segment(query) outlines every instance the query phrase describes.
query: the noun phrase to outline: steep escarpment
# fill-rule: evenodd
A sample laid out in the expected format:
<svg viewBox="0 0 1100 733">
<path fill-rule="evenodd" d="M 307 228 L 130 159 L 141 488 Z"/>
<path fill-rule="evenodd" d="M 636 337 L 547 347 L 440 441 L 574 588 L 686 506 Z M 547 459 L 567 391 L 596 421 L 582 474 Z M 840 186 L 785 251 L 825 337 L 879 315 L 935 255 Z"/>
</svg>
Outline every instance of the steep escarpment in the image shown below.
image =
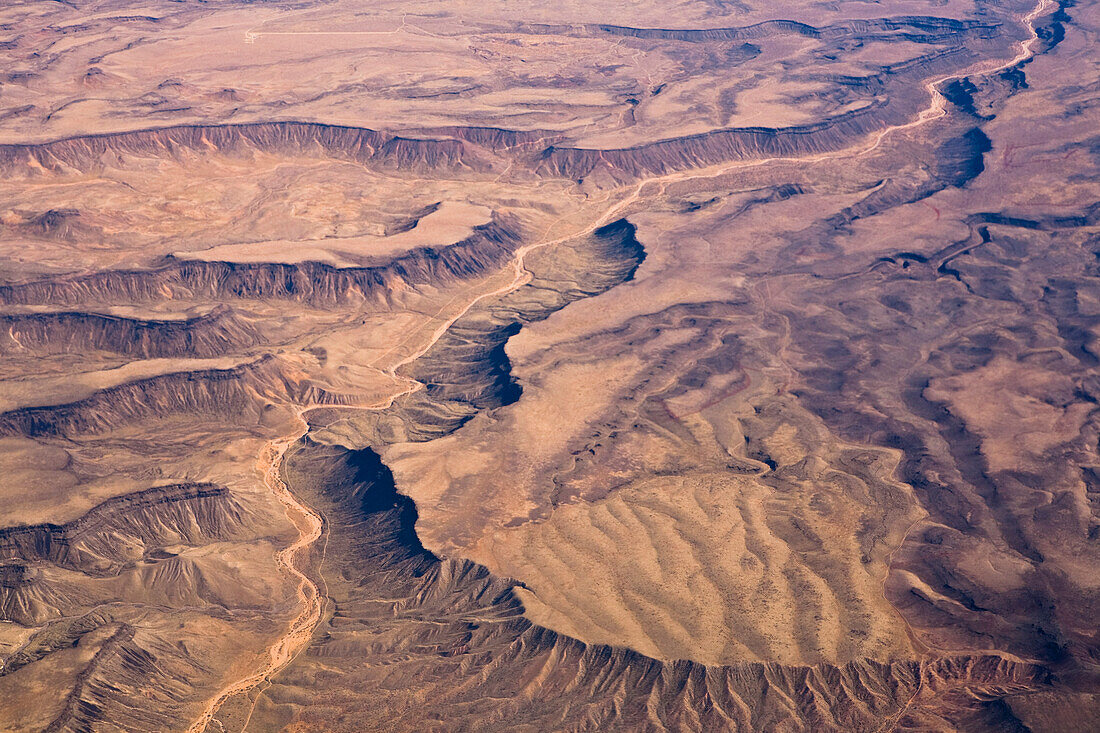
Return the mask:
<svg viewBox="0 0 1100 733">
<path fill-rule="evenodd" d="M 160 486 L 107 500 L 66 524 L 46 524 L 0 528 L 0 613 L 5 620 L 33 627 L 56 617 L 73 615 L 128 586 L 96 588 L 93 582 L 82 586 L 80 578 L 109 581 L 125 573 L 129 576 L 139 574 L 160 586 L 160 593 L 187 595 L 189 588 L 168 585 L 175 580 L 187 584 L 196 582 L 179 576 L 192 573 L 177 557 L 183 547 L 198 547 L 239 537 L 257 522 L 257 516 L 225 488 L 212 484 L 193 483 Z"/>
<path fill-rule="evenodd" d="M 371 302 L 386 304 L 398 285 L 441 285 L 486 274 L 504 265 L 520 242 L 521 233 L 515 221 L 501 220 L 477 228 L 474 234 L 461 242 L 444 248 L 419 248 L 375 267 L 340 268 L 316 262 L 290 264 L 211 262 L 195 260 L 172 260 L 160 268 L 147 270 L 115 270 L 0 286 L 0 303 L 24 305 L 42 304 L 69 306 L 84 304 L 132 304 L 164 299 L 210 301 L 245 299 L 262 300 L 284 300 L 329 307 L 341 304 Z"/>
<path fill-rule="evenodd" d="M 644 249 L 636 237 L 636 227 L 623 218 L 597 230 L 574 246 L 557 248 L 548 256 L 532 255 L 524 264 L 534 277 L 521 289 L 484 309 L 457 321 L 443 338 L 422 358 L 410 365 L 409 376 L 425 384 L 427 396 L 434 401 L 466 403 L 476 410 L 510 404 L 519 398 L 519 388 L 511 377 L 504 345 L 524 324 L 541 320 L 575 300 L 596 296 L 630 279 L 645 257 Z"/>
<path fill-rule="evenodd" d="M 175 260 L 156 270 L 114 270 L 5 286 L 0 300 L 20 307 L 0 318 L 0 351 L 25 358 L 55 356 L 59 365 L 78 348 L 89 354 L 121 355 L 143 359 L 182 357 L 191 359 L 226 355 L 218 364 L 148 365 L 147 376 L 122 381 L 121 372 L 96 372 L 94 392 L 61 397 L 53 403 L 37 397 L 17 404 L 36 405 L 0 414 L 0 433 L 11 435 L 66 435 L 98 433 L 138 421 L 182 415 L 231 416 L 260 420 L 265 405 L 292 403 L 307 405 L 350 404 L 354 384 L 338 388 L 300 368 L 302 360 L 319 366 L 329 358 L 324 347 L 287 359 L 256 351 L 270 345 L 257 324 L 274 300 L 302 306 L 299 317 L 271 325 L 289 339 L 342 317 L 343 310 L 380 310 L 393 307 L 395 298 L 439 298 L 439 291 L 495 274 L 511 259 L 520 243 L 519 225 L 507 218 L 482 227 L 461 243 L 440 249 L 420 248 L 376 267 L 340 268 L 309 262 L 294 264 L 246 264 Z M 243 306 L 217 305 L 205 315 L 179 320 L 123 317 L 78 311 L 49 312 L 22 307 L 44 304 L 52 308 L 102 308 L 110 303 L 127 306 L 127 313 L 166 298 L 205 308 L 228 300 L 251 301 Z M 116 380 L 115 386 L 102 387 L 103 380 Z"/>
<path fill-rule="evenodd" d="M 127 158 L 167 158 L 183 162 L 210 153 L 239 156 L 260 152 L 300 156 L 320 156 L 388 168 L 455 174 L 459 170 L 488 172 L 510 164 L 535 170 L 541 175 L 575 179 L 588 177 L 598 165 L 607 168 L 615 181 L 750 158 L 817 154 L 838 149 L 857 137 L 905 120 L 925 104 L 920 94 L 872 99 L 883 92 L 887 82 L 900 83 L 952 70 L 973 61 L 973 54 L 961 45 L 883 70 L 880 76 L 848 79 L 844 84 L 865 90 L 869 98 L 865 107 L 815 123 L 783 128 L 752 127 L 727 129 L 669 139 L 618 150 L 593 150 L 562 145 L 560 134 L 485 128 L 439 128 L 423 133 L 439 137 L 419 137 L 420 133 L 397 135 L 365 129 L 293 122 L 211 126 L 189 126 L 85 136 L 31 145 L 0 145 L 0 170 L 27 176 L 44 170 L 56 173 L 95 171 L 106 165 L 125 167 Z M 47 222 L 68 222 L 63 212 L 51 212 Z M 49 223 L 51 236 L 60 236 Z"/>
<path fill-rule="evenodd" d="M 570 144 L 568 134 L 547 129 L 508 129 L 504 126 L 447 125 L 389 130 L 288 120 L 214 125 L 183 125 L 73 137 L 41 143 L 0 145 L 0 170 L 34 177 L 65 172 L 88 172 L 152 158 L 169 158 L 183 163 L 210 154 L 245 158 L 261 153 L 292 157 L 314 157 L 351 162 L 381 171 L 466 178 L 507 173 L 586 179 L 599 169 L 613 182 L 742 159 L 812 155 L 834 151 L 886 126 L 903 124 L 928 105 L 921 82 L 957 72 L 1003 52 L 1020 30 L 997 12 L 970 19 L 912 16 L 843 20 L 818 26 L 796 20 L 771 20 L 743 27 L 707 28 L 649 28 L 597 23 L 557 24 L 524 23 L 496 30 L 505 34 L 607 39 L 640 47 L 639 53 L 664 49 L 673 60 L 713 72 L 760 56 L 763 42 L 793 37 L 821 44 L 818 60 L 836 61 L 861 47 L 891 44 L 920 44 L 918 55 L 880 64 L 857 64 L 872 71 L 864 76 L 846 69 L 818 76 L 797 72 L 793 76 L 809 86 L 830 85 L 819 97 L 832 101 L 811 117 L 818 122 L 786 126 L 731 127 L 716 118 L 707 122 L 708 133 L 669 137 L 625 148 L 606 149 Z M 686 61 L 702 47 L 721 49 L 706 61 Z M 629 92 L 627 105 L 640 105 L 639 93 Z M 810 100 L 812 94 L 787 100 L 793 106 Z M 613 94 L 623 100 L 621 83 Z M 734 102 L 722 103 L 729 113 Z"/>
<path fill-rule="evenodd" d="M 601 24 L 588 24 L 567 26 L 546 24 L 522 24 L 517 29 L 521 33 L 564 35 L 604 35 L 653 40 L 699 43 L 722 41 L 747 41 L 786 36 L 796 36 L 831 41 L 856 38 L 866 42 L 876 40 L 903 40 L 915 43 L 933 44 L 947 42 L 956 42 L 964 38 L 989 38 L 997 32 L 999 24 L 979 21 L 962 21 L 955 19 L 931 16 L 901 16 L 897 17 L 854 20 L 818 27 L 794 20 L 772 20 L 741 27 L 694 29 L 646 28 Z"/>
<path fill-rule="evenodd" d="M 881 731 L 1086 729 L 1100 677 L 1096 640 L 1100 319 L 1093 185 L 1096 160 L 1092 15 L 1034 1 L 945 5 L 945 18 L 903 15 L 913 8 L 827 3 L 782 7 L 755 2 L 481 5 L 444 0 L 430 11 L 339 3 L 164 3 L 133 17 L 107 1 L 92 14 L 61 2 L 0 6 L 4 53 L 0 204 L 0 498 L 0 654 L 0 729 L 55 730 Z"/>
<path fill-rule="evenodd" d="M 636 227 L 624 219 L 599 228 L 590 235 L 557 246 L 545 252 L 536 250 L 525 258 L 525 269 L 533 275 L 531 281 L 499 300 L 475 307 L 451 326 L 429 351 L 400 372 L 423 384 L 425 388 L 397 401 L 394 409 L 375 416 L 365 416 L 357 423 L 372 425 L 370 442 L 377 444 L 403 440 L 431 440 L 452 431 L 479 411 L 510 404 L 518 400 L 521 390 L 512 377 L 504 344 L 525 324 L 542 320 L 574 301 L 598 295 L 630 279 L 646 255 L 642 245 L 636 238 Z"/>
<path fill-rule="evenodd" d="M 46 143 L 0 145 L 0 170 L 28 173 L 37 168 L 57 172 L 69 170 L 88 171 L 116 162 L 125 157 L 184 157 L 212 152 L 240 156 L 261 152 L 295 156 L 322 156 L 390 169 L 444 172 L 454 174 L 464 170 L 483 171 L 490 169 L 492 164 L 478 148 L 516 145 L 527 136 L 522 133 L 476 128 L 448 128 L 438 138 L 405 136 L 363 128 L 289 121 L 220 125 L 195 125 L 81 136 Z"/>
<path fill-rule="evenodd" d="M 828 74 L 823 81 L 841 88 L 822 95 L 836 97 L 834 111 L 846 110 L 811 123 L 788 126 L 719 128 L 706 133 L 671 137 L 620 149 L 588 148 L 570 143 L 562 132 L 453 125 L 393 131 L 295 121 L 213 125 L 188 125 L 75 137 L 36 144 L 0 145 L 0 169 L 24 175 L 98 170 L 105 166 L 123 166 L 125 161 L 161 157 L 184 161 L 212 153 L 240 157 L 258 153 L 330 158 L 388 171 L 415 172 L 457 177 L 532 170 L 544 176 L 586 179 L 599 168 L 614 182 L 743 159 L 811 155 L 834 151 L 886 126 L 903 124 L 928 104 L 920 85 L 924 80 L 949 75 L 999 53 L 1006 44 L 1007 23 L 996 20 L 959 20 L 939 17 L 903 16 L 846 21 L 819 27 L 792 20 L 772 20 L 740 28 L 682 29 L 642 28 L 602 24 L 555 25 L 521 24 L 507 33 L 625 39 L 647 47 L 657 44 L 682 46 L 743 44 L 718 56 L 726 66 L 759 56 L 761 48 L 748 42 L 793 36 L 823 43 L 825 58 L 833 59 L 863 45 L 899 42 L 933 47 L 911 59 L 878 65 L 876 72 L 863 75 Z M 690 50 L 669 52 L 677 59 L 691 54 Z"/>
<path fill-rule="evenodd" d="M 523 357 L 517 368 L 531 390 L 518 403 L 458 430 L 434 456 L 430 446 L 396 446 L 387 453 L 398 477 L 425 508 L 424 540 L 450 554 L 469 548 L 496 572 L 522 579 L 533 596 L 524 596 L 533 621 L 591 642 L 623 645 L 660 659 L 691 659 L 712 665 L 734 662 L 772 661 L 790 665 L 911 658 L 914 644 L 880 591 L 890 552 L 921 513 L 910 490 L 891 476 L 897 460 L 889 451 L 843 443 L 786 393 L 781 370 L 771 364 L 777 345 L 750 337 L 762 315 L 751 290 L 731 287 L 724 301 L 682 304 L 635 316 L 617 327 Z M 569 412 L 577 427 L 543 430 L 543 420 Z M 474 480 L 468 479 L 462 464 L 483 466 Z M 680 614 L 685 605 L 697 609 L 689 618 Z"/>
<path fill-rule="evenodd" d="M 247 521 L 247 513 L 225 488 L 211 484 L 179 484 L 159 487 L 121 496 L 98 505 L 82 516 L 66 524 L 48 524 L 0 529 L 0 562 L 7 566 L 43 562 L 95 576 L 116 575 L 124 565 L 142 556 L 146 547 L 161 544 L 197 544 L 214 539 L 228 537 Z"/>
<path fill-rule="evenodd" d="M 241 350 L 260 343 L 261 337 L 255 326 L 229 307 L 218 307 L 203 315 L 184 319 L 150 320 L 80 312 L 41 312 L 0 315 L 0 353 L 27 352 L 37 354 L 84 353 L 102 351 L 139 358 L 159 358 L 189 356 L 207 358 Z"/>
<path fill-rule="evenodd" d="M 56 405 L 23 408 L 0 413 L 0 435 L 57 436 L 103 432 L 138 420 L 197 414 L 207 417 L 234 416 L 235 420 L 243 420 L 246 416 L 258 421 L 265 407 L 273 401 L 293 401 L 305 404 L 346 404 L 350 397 L 329 392 L 298 371 L 286 368 L 277 357 L 267 355 L 253 362 L 233 368 L 185 371 L 138 380 L 98 391 L 84 400 Z"/>
<path fill-rule="evenodd" d="M 916 96 L 906 99 L 873 102 L 861 109 L 845 113 L 821 122 L 784 128 L 759 127 L 728 129 L 658 141 L 629 148 L 613 149 L 592 149 L 550 146 L 543 151 L 536 170 L 543 175 L 559 176 L 577 180 L 588 178 L 598 171 L 616 182 L 735 161 L 766 158 L 811 156 L 835 151 L 852 144 L 858 139 L 890 125 L 900 124 L 917 113 L 926 102 Z"/>
<path fill-rule="evenodd" d="M 922 86 L 927 80 L 948 77 L 981 62 L 1003 44 L 1004 29 L 1001 24 L 914 17 L 864 20 L 822 30 L 789 21 L 772 21 L 740 29 L 679 30 L 635 29 L 607 26 L 586 26 L 587 32 L 616 34 L 635 38 L 683 42 L 742 41 L 773 33 L 790 33 L 842 44 L 851 37 L 863 42 L 903 38 L 913 43 L 951 44 L 906 60 L 881 65 L 874 73 L 862 75 L 830 75 L 827 80 L 847 90 L 846 104 L 854 108 L 812 123 L 785 127 L 754 127 L 715 129 L 709 132 L 659 140 L 625 148 L 589 148 L 556 143 L 545 149 L 536 164 L 538 173 L 581 180 L 594 176 L 618 183 L 642 177 L 742 160 L 815 156 L 837 151 L 881 129 L 906 124 L 929 103 Z"/>
<path fill-rule="evenodd" d="M 324 573 L 335 609 L 310 648 L 263 692 L 249 719 L 249 730 L 277 724 L 338 731 L 359 729 L 368 710 L 373 725 L 390 730 L 421 730 L 427 722 L 456 728 L 590 730 L 669 730 L 762 729 L 871 730 L 892 718 L 912 727 L 947 724 L 994 706 L 989 700 L 1006 694 L 1046 688 L 1048 675 L 1041 667 L 990 656 L 960 656 L 932 662 L 852 663 L 843 666 L 791 667 L 775 664 L 710 667 L 690 662 L 661 662 L 625 649 L 582 643 L 531 624 L 519 615 L 523 608 L 506 582 L 467 562 L 439 560 L 423 551 L 411 530 L 416 513 L 395 493 L 392 478 L 374 454 L 303 442 L 288 459 L 287 475 L 296 491 L 318 503 L 329 518 L 329 568 Z M 221 720 L 242 723 L 248 705 L 225 707 Z M 303 695 L 323 683 L 326 695 Z M 808 690 L 828 690 L 828 694 L 806 694 Z"/>
</svg>

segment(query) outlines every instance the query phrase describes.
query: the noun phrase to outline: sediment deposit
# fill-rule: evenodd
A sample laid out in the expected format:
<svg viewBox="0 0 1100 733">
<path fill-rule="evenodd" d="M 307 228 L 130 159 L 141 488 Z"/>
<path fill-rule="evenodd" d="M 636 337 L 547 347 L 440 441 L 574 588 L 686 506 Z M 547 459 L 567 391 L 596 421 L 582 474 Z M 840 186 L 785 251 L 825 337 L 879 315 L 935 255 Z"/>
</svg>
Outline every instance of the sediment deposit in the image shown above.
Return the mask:
<svg viewBox="0 0 1100 733">
<path fill-rule="evenodd" d="M 474 6 L 449 0 L 428 10 L 341 2 L 77 3 L 17 2 L 0 10 L 0 640 L 0 729 L 17 731 L 666 730 L 670 731 L 1091 731 L 1100 712 L 1098 448 L 1100 321 L 1095 52 L 1100 17 L 1090 3 L 1000 2 L 797 7 L 725 2 Z"/>
</svg>

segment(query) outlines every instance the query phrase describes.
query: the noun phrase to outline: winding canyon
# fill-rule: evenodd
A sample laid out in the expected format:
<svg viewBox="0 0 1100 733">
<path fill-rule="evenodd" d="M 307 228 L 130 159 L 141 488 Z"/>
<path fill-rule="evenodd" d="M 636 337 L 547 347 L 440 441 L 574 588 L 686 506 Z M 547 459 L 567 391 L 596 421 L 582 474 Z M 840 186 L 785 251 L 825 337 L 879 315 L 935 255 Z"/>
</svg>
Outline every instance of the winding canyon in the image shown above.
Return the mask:
<svg viewBox="0 0 1100 733">
<path fill-rule="evenodd" d="M 27 0 L 0 13 L 0 454 L 0 729 L 16 731 L 659 731 L 1089 731 L 1100 721 L 1100 503 L 1100 268 L 1098 11 L 1067 0 L 773 6 L 740 1 L 480 6 L 448 0 L 411 8 L 405 3 L 86 0 L 48 5 Z"/>
</svg>

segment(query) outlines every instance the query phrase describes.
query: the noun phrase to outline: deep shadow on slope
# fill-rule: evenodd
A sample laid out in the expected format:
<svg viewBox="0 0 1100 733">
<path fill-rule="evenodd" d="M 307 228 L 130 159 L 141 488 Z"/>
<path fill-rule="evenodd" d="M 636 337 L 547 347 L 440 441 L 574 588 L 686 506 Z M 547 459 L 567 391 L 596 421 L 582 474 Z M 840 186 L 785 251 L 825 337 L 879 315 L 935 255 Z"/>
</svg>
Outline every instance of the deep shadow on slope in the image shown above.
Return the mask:
<svg viewBox="0 0 1100 733">
<path fill-rule="evenodd" d="M 228 307 L 221 306 L 206 314 L 191 318 L 166 320 L 135 319 L 96 313 L 71 312 L 0 314 L 0 353 L 63 354 L 103 351 L 138 358 L 195 357 L 212 357 L 245 349 L 259 343 L 261 338 L 254 326 Z"/>
<path fill-rule="evenodd" d="M 0 304 L 69 306 L 90 303 L 97 305 L 141 303 L 165 299 L 229 301 L 243 299 L 292 301 L 322 307 L 371 302 L 387 304 L 398 283 L 413 285 L 449 283 L 487 274 L 507 262 L 523 237 L 515 221 L 497 220 L 476 228 L 473 234 L 457 244 L 437 248 L 419 247 L 377 266 L 340 268 L 318 262 L 284 263 L 243 263 L 168 259 L 162 267 L 145 270 L 111 270 L 0 286 Z"/>
<path fill-rule="evenodd" d="M 527 622 L 512 582 L 494 577 L 485 568 L 468 561 L 437 558 L 423 548 L 415 534 L 416 513 L 411 501 L 398 493 L 391 473 L 372 450 L 351 450 L 306 438 L 288 455 L 285 474 L 294 491 L 326 514 L 327 545 L 321 570 L 332 603 L 331 614 L 308 650 L 263 692 L 251 720 L 252 729 L 353 730 L 742 730 L 804 729 L 848 731 L 876 730 L 892 718 L 916 727 L 942 726 L 965 720 L 976 730 L 995 729 L 1002 695 L 1046 688 L 1050 676 L 1044 668 L 991 655 L 949 656 L 934 660 L 888 663 L 860 660 L 845 665 L 787 666 L 773 663 L 710 667 L 689 661 L 663 662 L 626 649 L 587 644 Z M 424 393 L 415 409 L 400 404 L 369 431 L 378 446 L 411 435 L 427 441 L 456 429 L 471 412 L 502 404 L 510 389 L 506 370 L 489 356 L 500 349 L 500 322 L 514 324 L 561 300 L 560 257 L 531 265 L 536 279 L 500 304 L 471 313 L 469 330 L 459 340 L 440 344 L 423 358 L 422 372 L 449 374 L 450 381 Z M 617 280 L 629 279 L 641 258 L 631 226 L 621 222 L 586 245 L 618 253 Z M 221 713 L 228 727 L 241 720 L 246 708 L 229 705 Z M 548 283 L 558 283 L 557 296 L 547 296 Z"/>
<path fill-rule="evenodd" d="M 332 602 L 331 615 L 308 650 L 262 694 L 248 729 L 347 730 L 773 730 L 777 729 L 874 730 L 915 700 L 908 713 L 913 723 L 934 724 L 960 716 L 991 717 L 983 695 L 1043 688 L 1048 678 L 1042 668 L 981 655 L 888 664 L 863 661 L 840 666 L 790 667 L 770 663 L 709 668 L 689 661 L 661 662 L 625 649 L 585 644 L 527 622 L 510 583 L 467 561 L 438 559 L 422 549 L 412 529 L 416 511 L 396 492 L 391 475 L 374 453 L 320 445 L 306 439 L 289 455 L 285 471 L 295 491 L 323 510 L 328 518 L 328 543 L 324 573 Z"/>
<path fill-rule="evenodd" d="M 596 296 L 631 279 L 646 256 L 633 224 L 622 218 L 595 231 L 591 235 L 527 255 L 525 266 L 532 275 L 530 282 L 495 302 L 480 304 L 454 323 L 429 351 L 401 371 L 424 384 L 425 388 L 398 400 L 391 410 L 357 417 L 356 424 L 368 434 L 366 442 L 378 446 L 394 442 L 431 440 L 455 430 L 480 411 L 513 403 L 521 396 L 521 386 L 513 379 L 505 345 L 525 324 L 543 320 L 575 300 Z"/>
</svg>

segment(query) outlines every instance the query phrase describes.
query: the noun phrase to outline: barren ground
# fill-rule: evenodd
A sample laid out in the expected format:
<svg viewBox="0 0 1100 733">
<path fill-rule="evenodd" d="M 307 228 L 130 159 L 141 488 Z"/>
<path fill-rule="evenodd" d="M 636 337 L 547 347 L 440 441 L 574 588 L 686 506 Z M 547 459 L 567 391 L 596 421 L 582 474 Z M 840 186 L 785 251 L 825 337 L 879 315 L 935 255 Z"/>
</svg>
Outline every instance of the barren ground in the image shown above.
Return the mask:
<svg viewBox="0 0 1100 733">
<path fill-rule="evenodd" d="M 1100 80 L 1096 5 L 1055 0 L 781 4 L 750 2 L 401 3 L 77 0 L 71 3 L 11 2 L 0 8 L 0 694 L 0 731 L 650 730 L 1094 730 L 1100 717 L 1100 448 L 1100 273 Z"/>
</svg>

